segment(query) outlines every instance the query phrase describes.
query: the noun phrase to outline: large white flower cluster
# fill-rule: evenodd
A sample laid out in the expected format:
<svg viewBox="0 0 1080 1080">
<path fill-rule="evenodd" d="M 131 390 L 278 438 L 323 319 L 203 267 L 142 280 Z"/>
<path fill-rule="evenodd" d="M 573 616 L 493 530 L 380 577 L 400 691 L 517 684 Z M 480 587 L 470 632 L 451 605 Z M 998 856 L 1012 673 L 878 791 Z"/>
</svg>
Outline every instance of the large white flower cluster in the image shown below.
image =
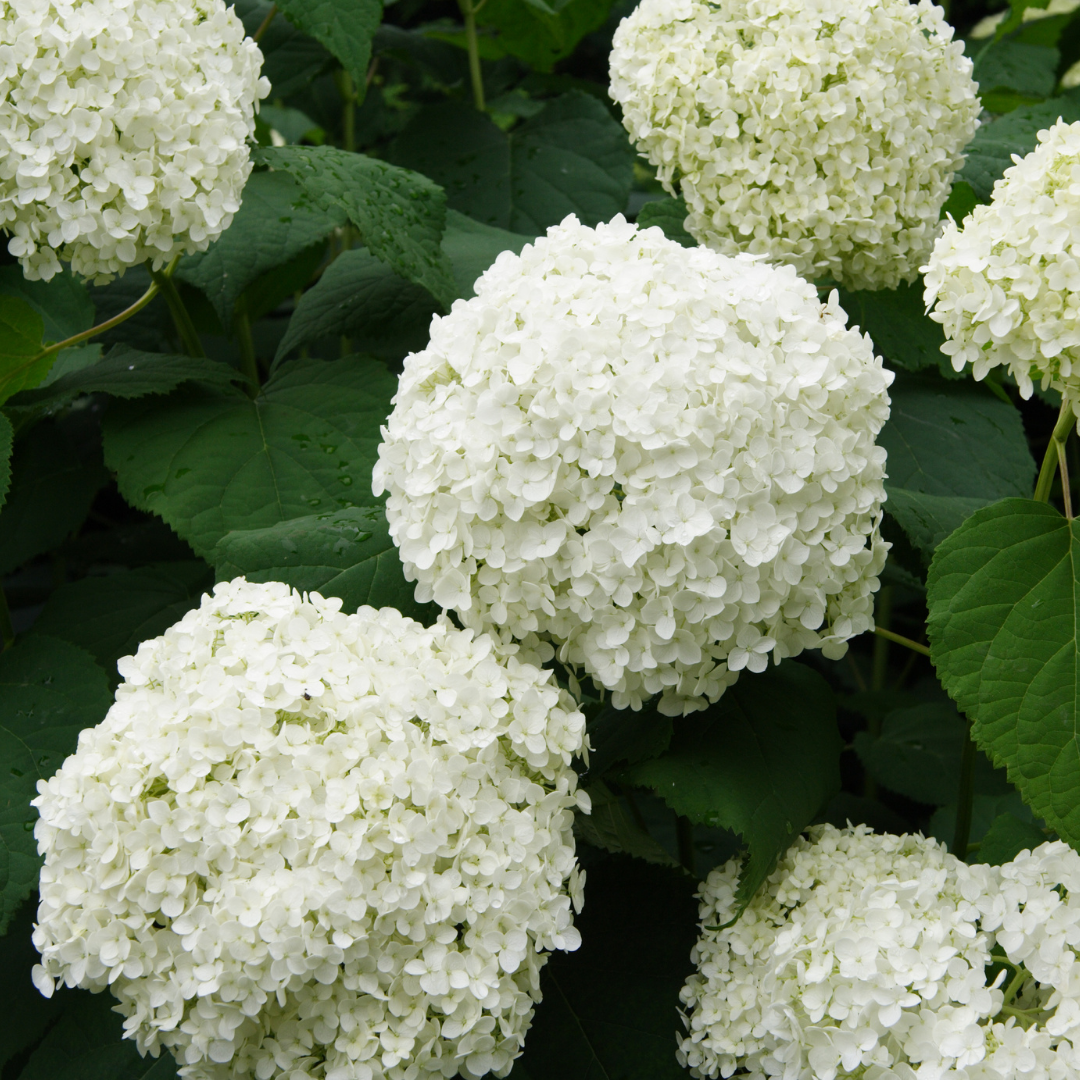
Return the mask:
<svg viewBox="0 0 1080 1080">
<path fill-rule="evenodd" d="M 961 226 L 951 221 L 935 246 L 925 271 L 925 301 L 936 306 L 929 316 L 943 326 L 947 339 L 942 348 L 958 372 L 969 364 L 977 381 L 998 365 L 1008 367 L 1025 399 L 1031 395 L 1035 381 L 1059 391 L 1080 417 L 1080 123 L 1066 124 L 1060 121 L 1040 134 L 1037 148 L 1010 168 L 995 185 L 991 203 L 976 207 Z"/>
<path fill-rule="evenodd" d="M 125 268 L 149 260 L 157 269 L 177 254 L 203 250 L 229 226 L 251 168 L 247 140 L 253 135 L 256 102 L 269 93 L 269 82 L 259 75 L 263 56 L 225 0 L 0 0 L 0 230 L 9 234 L 8 251 L 17 256 L 28 279 L 50 279 L 67 259 L 76 273 L 103 283 Z"/>
<path fill-rule="evenodd" d="M 588 807 L 569 762 L 584 742 L 584 718 L 544 672 L 499 652 L 490 639 L 440 623 L 428 629 L 390 609 L 341 614 L 339 601 L 240 580 L 218 585 L 201 607 L 119 664 L 125 679 L 104 722 L 80 734 L 78 749 L 51 780 L 39 782 L 37 839 L 44 861 L 35 943 L 43 956 L 34 981 L 48 995 L 56 982 L 113 992 L 141 1051 L 172 1050 L 186 1078 L 317 1078 L 321 1080 L 413 1080 L 418 1076 L 504 1076 L 523 1046 L 547 949 L 578 947 L 571 907 L 581 899 L 571 828 L 573 807 Z"/>
<path fill-rule="evenodd" d="M 822 825 L 794 845 L 745 912 L 734 924 L 738 862 L 713 871 L 700 890 L 702 933 L 692 955 L 698 969 L 683 988 L 687 1033 L 680 1041 L 679 1058 L 695 1077 L 729 1077 L 738 1068 L 753 1080 L 832 1080 L 856 1076 L 870 1080 L 1066 1080 L 1080 1068 L 1080 857 L 1063 843 L 1045 844 L 1002 867 L 966 866 L 933 840 L 873 834 L 863 826 L 841 830 Z"/>
<path fill-rule="evenodd" d="M 661 711 L 678 715 L 716 700 L 743 667 L 754 671 L 811 647 L 842 657 L 847 639 L 872 627 L 872 597 L 888 549 L 878 533 L 885 455 L 874 439 L 888 416 L 891 375 L 874 355 L 868 338 L 848 328 L 834 293 L 826 303 L 790 268 L 677 245 L 655 228 L 639 230 L 619 217 L 592 230 L 570 217 L 517 256 L 505 251 L 476 284 L 476 295 L 433 323 L 429 347 L 407 359 L 374 474 L 375 492 L 388 491 L 387 516 L 408 575 L 418 580 L 417 597 L 455 610 L 464 624 L 522 642 L 528 656 L 558 658 L 613 691 L 615 706 L 639 708 L 644 698 L 661 693 Z"/>
<path fill-rule="evenodd" d="M 878 289 L 914 279 L 939 230 L 939 213 L 981 112 L 971 66 L 938 7 L 925 0 L 879 0 L 643 0 L 616 30 L 610 63 L 612 96 L 622 107 L 625 127 L 671 194 L 683 193 L 689 212 L 685 228 L 701 242 L 729 254 L 744 250 L 792 264 L 807 278 L 830 277 L 852 288 Z"/>
</svg>

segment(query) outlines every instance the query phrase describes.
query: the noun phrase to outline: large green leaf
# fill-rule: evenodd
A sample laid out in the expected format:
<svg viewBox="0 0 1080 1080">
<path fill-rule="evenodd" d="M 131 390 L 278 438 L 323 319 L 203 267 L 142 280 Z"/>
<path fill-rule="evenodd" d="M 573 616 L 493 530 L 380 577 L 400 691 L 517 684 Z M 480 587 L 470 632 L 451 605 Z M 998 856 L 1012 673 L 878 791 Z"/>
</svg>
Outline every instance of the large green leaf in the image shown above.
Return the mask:
<svg viewBox="0 0 1080 1080">
<path fill-rule="evenodd" d="M 445 308 L 455 299 L 452 272 L 440 245 L 445 225 L 446 194 L 427 177 L 361 154 L 349 153 L 335 148 L 287 146 L 258 149 L 253 159 L 276 170 L 288 172 L 300 184 L 308 200 L 320 210 L 343 209 L 369 249 L 403 277 L 428 289 Z"/>
<path fill-rule="evenodd" d="M 591 813 L 577 815 L 574 824 L 576 836 L 583 841 L 608 852 L 630 855 L 655 864 L 676 868 L 680 865 L 651 835 L 636 822 L 624 804 L 624 800 L 617 795 L 602 781 L 595 781 L 587 787 L 591 802 Z"/>
<path fill-rule="evenodd" d="M 607 17 L 612 0 L 487 0 L 478 17 L 479 22 L 496 30 L 498 43 L 508 52 L 540 71 L 548 71 L 556 61 L 570 55 L 582 37 L 601 26 Z"/>
<path fill-rule="evenodd" d="M 279 8 L 291 22 L 327 48 L 352 75 L 355 85 L 361 89 L 365 86 L 368 64 L 370 59 L 372 38 L 382 18 L 382 0 L 278 0 Z"/>
<path fill-rule="evenodd" d="M 1008 498 L 976 512 L 939 547 L 929 570 L 927 589 L 931 659 L 945 688 L 972 721 L 973 738 L 1009 776 L 1033 810 L 1073 846 L 1080 845 L 1080 745 L 1077 714 L 1080 673 L 1077 627 L 1080 586 L 1080 528 L 1046 504 Z"/>
<path fill-rule="evenodd" d="M 40 384 L 57 358 L 55 352 L 41 357 L 44 326 L 42 318 L 24 299 L 0 294 L 0 405 L 18 391 Z"/>
<path fill-rule="evenodd" d="M 798 662 L 787 661 L 763 674 L 743 678 L 706 711 L 677 721 L 670 747 L 662 756 L 632 766 L 623 776 L 627 782 L 651 788 L 678 813 L 696 822 L 729 828 L 741 836 L 749 852 L 740 880 L 738 898 L 745 906 L 785 850 L 840 788 L 838 760 L 841 749 L 832 692 L 822 677 Z"/>
<path fill-rule="evenodd" d="M 7 573 L 35 557 L 58 547 L 85 519 L 96 493 L 108 478 L 97 457 L 87 458 L 64 425 L 52 420 L 36 424 L 16 445 L 12 459 L 12 479 L 6 503 L 0 513 L 0 574 Z"/>
<path fill-rule="evenodd" d="M 278 360 L 303 345 L 339 335 L 351 336 L 366 353 L 395 360 L 426 346 L 431 318 L 438 310 L 437 302 L 426 289 L 405 280 L 364 249 L 343 252 L 325 271 L 318 282 L 300 298 L 277 352 Z M 519 252 L 529 238 L 473 221 L 458 212 L 449 211 L 442 246 L 451 263 L 459 297 L 472 297 L 474 282 L 504 249 Z"/>
<path fill-rule="evenodd" d="M 62 341 L 87 329 L 94 324 L 94 306 L 86 287 L 67 267 L 47 282 L 26 280 L 19 266 L 0 267 L 0 295 L 17 297 L 23 300 L 43 318 L 43 338 L 46 343 Z"/>
<path fill-rule="evenodd" d="M 525 1053 L 509 1076 L 539 1080 L 685 1080 L 686 1074 L 674 1058 L 680 988 L 692 970 L 690 951 L 695 941 L 697 908 L 691 879 L 676 871 L 633 859 L 611 858 L 589 868 L 585 908 L 575 920 L 584 942 L 575 954 L 554 954 L 541 975 L 543 998 L 525 1042 Z"/>
<path fill-rule="evenodd" d="M 890 392 L 892 403 L 890 419 L 879 435 L 878 443 L 888 451 L 887 511 L 894 516 L 914 545 L 929 559 L 938 543 L 979 506 L 1004 497 L 1030 495 L 1036 471 L 1017 410 L 972 381 L 949 382 L 935 376 L 912 376 L 901 373 Z"/>
<path fill-rule="evenodd" d="M 115 470 L 122 494 L 134 505 L 158 514 L 204 558 L 229 531 L 265 528 L 290 519 L 357 505 L 375 505 L 370 479 L 381 437 L 379 427 L 388 413 L 397 382 L 378 362 L 353 357 L 331 362 L 303 360 L 282 364 L 254 402 L 243 394 L 185 387 L 171 396 L 115 404 L 105 422 L 105 460 Z"/>
<path fill-rule="evenodd" d="M 118 345 L 98 362 L 71 372 L 40 387 L 21 393 L 11 403 L 11 407 L 55 410 L 82 394 L 104 392 L 119 398 L 131 399 L 153 394 L 167 394 L 189 380 L 223 387 L 242 381 L 242 377 L 236 369 L 223 362 L 183 355 L 153 353 Z"/>
<path fill-rule="evenodd" d="M 1032 822 L 1025 821 L 1011 813 L 1005 813 L 998 816 L 982 838 L 974 862 L 1002 865 L 1013 860 L 1023 850 L 1032 850 L 1048 839 L 1042 829 Z"/>
<path fill-rule="evenodd" d="M 219 579 L 228 579 L 242 574 L 252 581 L 284 581 L 298 589 L 342 598 L 345 611 L 353 612 L 361 605 L 396 608 L 403 614 L 429 625 L 440 612 L 434 605 L 416 603 L 413 584 L 406 581 L 396 546 L 390 538 L 383 508 L 379 506 L 354 507 L 285 521 L 267 528 L 232 531 L 221 538 L 213 555 Z"/>
<path fill-rule="evenodd" d="M 201 595 L 212 587 L 214 579 L 211 569 L 202 561 L 160 563 L 101 576 L 91 576 L 61 586 L 51 594 L 35 625 L 35 631 L 64 639 L 90 652 L 115 682 L 117 660 L 136 651 L 140 642 L 159 635 L 199 603 Z"/>
<path fill-rule="evenodd" d="M 856 326 L 871 337 L 875 350 L 891 367 L 914 371 L 937 366 L 946 359 L 939 349 L 945 340 L 942 326 L 926 317 L 922 283 L 921 278 L 912 284 L 903 283 L 895 289 L 870 291 L 839 290 L 840 303 L 849 317 L 849 325 Z"/>
<path fill-rule="evenodd" d="M 893 791 L 920 802 L 936 806 L 949 804 L 957 798 L 962 751 L 967 737 L 967 726 L 950 702 L 924 702 L 917 706 L 894 710 L 884 720 L 879 738 L 874 738 L 866 731 L 858 733 L 854 740 L 854 748 L 867 771 L 877 782 Z M 1009 791 L 1004 775 L 994 771 L 986 757 L 978 753 L 975 766 L 975 791 L 980 794 L 999 795 Z"/>
<path fill-rule="evenodd" d="M 625 210 L 631 186 L 634 152 L 622 128 L 596 98 L 574 91 L 549 102 L 540 113 L 506 133 L 480 112 L 458 102 L 444 102 L 421 110 L 393 144 L 391 152 L 394 161 L 432 177 L 445 188 L 449 206 L 482 223 L 535 237 L 573 212 L 587 225 L 595 225 Z"/>
<path fill-rule="evenodd" d="M 40 861 L 32 831 L 38 815 L 29 802 L 35 797 L 37 780 L 50 777 L 74 749 L 80 729 L 101 722 L 112 700 L 105 674 L 89 654 L 65 641 L 33 633 L 19 640 L 13 647 L 0 654 L 0 759 L 5 765 L 0 771 L 0 935 L 22 902 L 36 886 Z"/>
<path fill-rule="evenodd" d="M 1053 93 L 1057 80 L 1056 76 L 1060 55 L 1056 48 L 1002 39 L 978 51 L 972 76 L 979 84 L 980 96 L 985 99 L 988 93 L 1005 88 L 1030 98 L 1045 98 Z"/>
<path fill-rule="evenodd" d="M 660 199 L 645 203 L 637 217 L 637 224 L 642 228 L 659 226 L 667 237 L 687 247 L 697 247 L 697 242 L 685 228 L 685 222 L 688 212 L 685 202 L 681 197 Z"/>
<path fill-rule="evenodd" d="M 1016 109 L 1001 117 L 982 126 L 966 149 L 966 162 L 958 177 L 969 183 L 981 201 L 990 200 L 994 184 L 1012 164 L 1012 155 L 1024 156 L 1035 148 L 1039 131 L 1053 125 L 1060 116 L 1069 124 L 1080 119 L 1080 93 L 1073 91 L 1037 104 Z"/>
<path fill-rule="evenodd" d="M 264 59 L 262 72 L 272 83 L 271 100 L 286 99 L 305 88 L 333 62 L 333 57 L 321 44 L 284 18 L 272 18 L 259 43 Z M 276 7 L 268 0 L 235 0 L 234 7 L 249 35 L 255 34 Z"/>
<path fill-rule="evenodd" d="M 186 257 L 177 268 L 176 277 L 202 290 L 214 305 L 222 324 L 227 328 L 232 325 L 234 305 L 244 291 L 263 274 L 287 263 L 312 246 L 320 243 L 347 219 L 344 210 L 337 205 L 313 206 L 298 183 L 286 172 L 252 174 L 244 188 L 242 205 L 231 226 L 206 251 Z"/>
</svg>

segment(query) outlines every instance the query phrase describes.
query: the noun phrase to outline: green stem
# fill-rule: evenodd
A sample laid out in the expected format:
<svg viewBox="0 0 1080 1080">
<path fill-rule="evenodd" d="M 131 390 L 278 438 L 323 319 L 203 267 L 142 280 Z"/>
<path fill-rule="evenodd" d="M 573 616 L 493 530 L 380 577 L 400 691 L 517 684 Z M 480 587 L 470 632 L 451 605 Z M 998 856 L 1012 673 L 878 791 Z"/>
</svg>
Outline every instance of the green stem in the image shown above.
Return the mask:
<svg viewBox="0 0 1080 1080">
<path fill-rule="evenodd" d="M 1061 451 L 1075 423 L 1075 419 L 1069 402 L 1063 401 L 1061 408 L 1041 465 L 1034 495 L 1034 501 L 1048 502 L 1050 497 L 1055 474 L 1062 456 Z"/>
<path fill-rule="evenodd" d="M 1009 966 L 1014 968 L 1015 973 L 1004 992 L 1003 1001 L 1003 1008 L 1009 1005 L 1015 998 L 1025 982 L 1027 981 L 1028 973 L 1025 968 L 1010 964 Z"/>
<path fill-rule="evenodd" d="M 970 721 L 967 726 L 967 732 L 962 751 L 960 775 L 958 788 L 956 817 L 953 841 L 951 847 L 952 853 L 962 860 L 966 860 L 971 827 L 973 798 L 973 785 L 976 748 L 971 734 Z"/>
<path fill-rule="evenodd" d="M 875 691 L 884 690 L 886 685 L 889 639 L 882 634 L 875 640 L 871 676 L 871 689 Z M 885 586 L 878 592 L 877 609 L 875 613 L 875 624 L 883 629 L 888 630 L 891 619 L 893 600 L 893 587 Z"/>
<path fill-rule="evenodd" d="M 168 306 L 185 351 L 192 357 L 202 357 L 206 355 L 194 325 L 188 312 L 170 275 L 159 271 L 151 271 L 152 278 L 158 285 L 160 291 Z"/>
<path fill-rule="evenodd" d="M 2 587 L 0 587 L 0 638 L 2 638 L 3 648 L 5 651 L 14 644 L 15 638 L 15 634 L 5 593 Z"/>
<path fill-rule="evenodd" d="M 463 16 L 468 52 L 469 68 L 475 106 L 478 111 L 485 112 L 486 108 L 479 53 L 479 49 L 475 17 L 481 5 L 474 5 L 472 0 L 459 0 L 459 6 Z"/>
<path fill-rule="evenodd" d="M 259 372 L 247 306 L 246 297 L 242 295 L 237 302 L 234 311 L 234 325 L 240 352 L 241 365 L 240 370 L 248 379 L 247 391 L 252 398 L 258 397 L 260 384 Z"/>
<path fill-rule="evenodd" d="M 878 636 L 905 647 L 924 656 L 930 657 L 930 651 L 928 647 L 912 640 L 911 639 L 879 626 L 875 626 L 874 633 Z"/>
<path fill-rule="evenodd" d="M 253 40 L 257 45 L 268 30 L 274 19 L 278 11 L 277 5 L 274 4 L 263 21 L 253 35 Z"/>
</svg>

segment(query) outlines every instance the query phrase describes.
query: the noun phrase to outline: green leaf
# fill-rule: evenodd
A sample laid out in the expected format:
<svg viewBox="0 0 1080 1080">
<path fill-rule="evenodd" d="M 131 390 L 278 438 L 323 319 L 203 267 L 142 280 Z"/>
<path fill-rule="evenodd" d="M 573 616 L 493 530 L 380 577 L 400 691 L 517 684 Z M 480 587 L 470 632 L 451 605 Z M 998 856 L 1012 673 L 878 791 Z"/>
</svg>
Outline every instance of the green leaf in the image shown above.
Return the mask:
<svg viewBox="0 0 1080 1080">
<path fill-rule="evenodd" d="M 200 556 L 208 557 L 220 539 L 234 529 L 262 529 L 283 521 L 352 506 L 376 505 L 370 479 L 381 437 L 379 427 L 388 413 L 397 381 L 377 362 L 352 357 L 333 362 L 302 360 L 281 364 L 255 401 L 241 394 L 186 387 L 168 397 L 118 403 L 110 410 L 105 422 L 105 459 L 117 475 L 121 493 L 135 506 L 160 515 Z"/>
<path fill-rule="evenodd" d="M 1030 809 L 1023 801 L 1019 793 L 1011 789 L 1007 794 L 994 796 L 975 795 L 972 802 L 972 812 L 969 843 L 974 844 L 980 842 L 997 818 L 1003 813 L 1009 813 L 1025 821 L 1034 822 L 1034 817 Z M 925 832 L 948 846 L 952 844 L 955 834 L 956 804 L 939 808 L 932 816 Z"/>
<path fill-rule="evenodd" d="M 644 760 L 654 758 L 669 748 L 674 730 L 671 718 L 659 714 L 654 703 L 649 702 L 639 711 L 617 709 L 609 704 L 600 709 L 588 722 L 588 735 L 591 746 L 588 775 L 599 778 L 620 764 L 633 765 Z"/>
<path fill-rule="evenodd" d="M 679 991 L 692 969 L 689 953 L 696 939 L 697 905 L 693 897 L 693 883 L 682 873 L 634 859 L 610 858 L 589 867 L 585 908 L 574 920 L 582 935 L 582 948 L 571 954 L 554 954 L 541 975 L 543 998 L 525 1042 L 525 1052 L 512 1071 L 509 1078 L 580 1080 L 685 1080 L 686 1074 L 675 1059 L 675 1035 L 678 1025 Z"/>
<path fill-rule="evenodd" d="M 942 219 L 949 215 L 958 224 L 962 223 L 976 206 L 978 202 L 974 191 L 970 184 L 962 180 L 956 180 L 953 184 L 948 197 L 942 208 L 941 215 Z M 939 324 L 933 323 L 938 329 L 944 335 Z"/>
<path fill-rule="evenodd" d="M 678 720 L 669 750 L 659 757 L 633 766 L 622 776 L 627 782 L 651 788 L 674 810 L 692 821 L 730 828 L 744 838 L 749 854 L 739 882 L 738 899 L 744 907 L 801 830 L 807 826 L 840 787 L 838 759 L 841 748 L 832 693 L 824 678 L 797 662 L 787 661 L 763 674 L 741 679 L 707 710 Z"/>
<path fill-rule="evenodd" d="M 101 576 L 92 576 L 62 585 L 51 594 L 35 624 L 35 631 L 62 638 L 84 649 L 92 655 L 113 680 L 117 680 L 116 663 L 120 657 L 134 654 L 142 641 L 158 636 L 199 603 L 202 594 L 213 587 L 213 571 L 202 561 L 161 563 Z"/>
<path fill-rule="evenodd" d="M 305 88 L 333 62 L 333 57 L 321 44 L 284 18 L 273 18 L 259 43 L 264 59 L 262 72 L 272 83 L 271 100 L 275 101 L 289 98 Z M 243 24 L 248 35 L 254 35 L 262 25 L 274 6 L 269 0 L 235 0 L 234 7 Z"/>
<path fill-rule="evenodd" d="M 91 327 L 94 322 L 94 305 L 84 284 L 66 267 L 48 282 L 27 280 L 18 266 L 0 266 L 0 295 L 15 297 L 24 301 L 41 316 L 43 323 L 43 339 L 47 344 L 62 341 Z"/>
<path fill-rule="evenodd" d="M 56 353 L 51 353 L 41 357 L 44 326 L 41 316 L 25 301 L 16 297 L 0 295 L 0 405 L 20 390 L 38 385 L 46 376 L 56 358 Z"/>
<path fill-rule="evenodd" d="M 1080 528 L 1046 504 L 1009 498 L 978 511 L 940 546 L 929 569 L 927 588 L 931 658 L 945 689 L 972 721 L 973 738 L 1009 776 L 1031 808 L 1073 846 L 1080 844 L 1080 741 L 1077 736 L 1078 681 L 1080 677 L 1077 634 L 1080 543 Z"/>
<path fill-rule="evenodd" d="M 32 830 L 38 814 L 30 805 L 38 780 L 50 777 L 75 748 L 79 730 L 101 722 L 112 701 L 106 677 L 89 654 L 67 642 L 32 632 L 0 655 L 0 759 L 5 763 L 0 773 L 0 935 L 20 905 L 36 886 L 40 862 Z"/>
<path fill-rule="evenodd" d="M 348 153 L 333 147 L 289 147 L 258 148 L 252 156 L 257 163 L 288 173 L 298 181 L 309 201 L 320 210 L 343 209 L 371 252 L 389 264 L 401 276 L 428 289 L 447 308 L 455 297 L 452 274 L 440 244 L 445 226 L 446 193 L 426 177 L 361 154 Z"/>
<path fill-rule="evenodd" d="M 382 506 L 355 507 L 284 521 L 268 528 L 231 531 L 220 540 L 213 555 L 219 579 L 229 579 L 242 574 L 252 581 L 283 581 L 300 590 L 342 598 L 344 610 L 351 612 L 366 604 L 377 608 L 392 607 L 426 625 L 432 623 L 440 612 L 434 605 L 415 602 L 413 584 L 406 581 L 396 546 L 390 538 Z"/>
<path fill-rule="evenodd" d="M 43 421 L 35 426 L 16 444 L 12 459 L 12 479 L 6 502 L 0 514 L 0 574 L 6 574 L 39 555 L 57 548 L 85 519 L 95 495 L 108 478 L 97 457 L 85 458 L 65 426 L 54 421 Z"/>
<path fill-rule="evenodd" d="M 594 781 L 587 788 L 592 804 L 590 815 L 578 814 L 575 818 L 575 834 L 580 840 L 612 853 L 629 855 L 655 864 L 678 868 L 679 864 L 652 836 L 635 822 L 620 798 L 602 781 Z"/>
<path fill-rule="evenodd" d="M 243 292 L 262 275 L 291 261 L 307 249 L 323 242 L 336 227 L 344 224 L 347 215 L 339 205 L 313 206 L 301 187 L 287 172 L 257 172 L 250 177 L 244 189 L 242 204 L 231 225 L 206 251 L 185 257 L 177 267 L 176 277 L 200 289 L 212 302 L 225 328 L 232 326 L 234 306 Z"/>
<path fill-rule="evenodd" d="M 356 338 L 370 354 L 395 361 L 426 346 L 431 317 L 438 312 L 438 304 L 427 290 L 408 282 L 362 248 L 342 253 L 324 272 L 317 283 L 301 297 L 277 350 L 278 361 L 299 347 L 340 335 Z M 453 210 L 448 212 L 442 248 L 450 260 L 459 296 L 473 296 L 473 283 L 504 249 L 519 252 L 529 238 L 478 223 Z"/>
<path fill-rule="evenodd" d="M 933 376 L 898 377 L 890 391 L 892 402 L 890 418 L 877 439 L 888 453 L 887 509 L 927 560 L 939 542 L 979 506 L 1004 497 L 1030 495 L 1036 471 L 1018 411 L 972 381 L 948 382 Z"/>
<path fill-rule="evenodd" d="M 870 334 L 876 352 L 880 354 L 890 367 L 913 371 L 936 366 L 945 358 L 939 348 L 945 341 L 943 328 L 925 315 L 922 278 L 913 283 L 901 283 L 895 290 L 861 291 L 839 290 L 840 304 L 849 317 L 850 325 Z"/>
<path fill-rule="evenodd" d="M 497 29 L 497 41 L 506 51 L 539 71 L 550 71 L 555 62 L 570 55 L 583 36 L 601 27 L 607 17 L 612 0 L 553 0 L 549 3 L 524 0 L 487 0 L 478 17 L 478 23 Z"/>
<path fill-rule="evenodd" d="M 993 90 L 1006 89 L 1034 98 L 1045 98 L 1053 93 L 1057 80 L 1056 76 L 1060 55 L 1056 48 L 1019 42 L 1012 40 L 1000 40 L 980 51 L 974 66 L 973 77 L 978 83 L 981 98 Z"/>
<path fill-rule="evenodd" d="M 11 476 L 11 460 L 14 434 L 12 426 L 6 415 L 0 412 L 0 508 L 4 506 L 10 486 Z"/>
<path fill-rule="evenodd" d="M 660 199 L 645 203 L 637 217 L 637 224 L 643 228 L 654 226 L 660 227 L 668 239 L 674 240 L 686 247 L 691 248 L 698 246 L 697 242 L 685 228 L 685 222 L 688 212 L 685 202 L 681 197 Z"/>
<path fill-rule="evenodd" d="M 1025 821 L 1010 813 L 1004 813 L 996 818 L 988 831 L 982 838 L 974 862 L 1001 865 L 1011 861 L 1024 850 L 1032 850 L 1045 842 L 1047 838 L 1043 830 L 1033 823 Z"/>
<path fill-rule="evenodd" d="M 854 748 L 870 776 L 884 787 L 919 802 L 936 806 L 949 804 L 957 798 L 962 749 L 967 737 L 967 725 L 950 702 L 927 702 L 918 706 L 895 710 L 887 716 L 877 740 L 865 731 L 855 735 Z M 994 771 L 987 758 L 982 754 L 976 756 L 975 789 L 977 794 L 1000 795 L 1009 790 L 1004 776 Z"/>
<path fill-rule="evenodd" d="M 422 109 L 391 146 L 391 157 L 400 164 L 427 174 L 445 188 L 449 206 L 484 224 L 535 237 L 573 212 L 586 225 L 594 225 L 626 210 L 632 179 L 634 152 L 623 129 L 594 97 L 575 91 L 550 101 L 542 111 L 506 134 L 485 115 L 462 103 L 445 102 Z"/>
<path fill-rule="evenodd" d="M 222 387 L 242 381 L 243 377 L 236 369 L 223 362 L 183 355 L 152 353 L 120 345 L 111 349 L 108 355 L 94 364 L 78 369 L 34 390 L 25 391 L 11 402 L 11 407 L 57 409 L 84 393 L 106 392 L 117 398 L 132 399 L 152 394 L 168 394 L 184 382 L 194 381 Z"/>
<path fill-rule="evenodd" d="M 342 64 L 352 76 L 355 86 L 361 90 L 365 85 L 373 35 L 382 19 L 382 0 L 278 0 L 279 8 L 291 22 L 327 48 Z"/>
<path fill-rule="evenodd" d="M 1080 94 L 1073 91 L 1037 104 L 1016 109 L 1001 117 L 980 127 L 966 150 L 966 162 L 958 177 L 970 184 L 980 201 L 989 201 L 994 184 L 1012 164 L 1012 155 L 1025 156 L 1037 146 L 1037 132 L 1053 125 L 1060 116 L 1068 124 L 1080 120 Z"/>
</svg>

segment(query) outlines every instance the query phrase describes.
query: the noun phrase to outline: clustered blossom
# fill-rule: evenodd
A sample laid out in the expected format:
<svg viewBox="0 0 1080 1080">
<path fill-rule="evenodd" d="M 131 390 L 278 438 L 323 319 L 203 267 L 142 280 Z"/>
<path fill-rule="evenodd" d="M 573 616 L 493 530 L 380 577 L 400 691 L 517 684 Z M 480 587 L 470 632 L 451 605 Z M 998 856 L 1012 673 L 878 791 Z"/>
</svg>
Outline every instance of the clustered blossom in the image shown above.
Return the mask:
<svg viewBox="0 0 1080 1080">
<path fill-rule="evenodd" d="M 934 841 L 917 836 L 874 835 L 864 826 L 843 830 L 821 825 L 793 846 L 741 918 L 723 930 L 736 911 L 737 861 L 713 871 L 700 890 L 702 933 L 692 955 L 698 969 L 682 990 L 688 1034 L 680 1039 L 679 1059 L 695 1077 L 729 1077 L 738 1068 L 751 1079 L 830 1080 L 863 1076 L 873 1080 L 1017 1080 L 1066 1080 L 1080 1067 L 1080 857 L 1061 842 L 1044 844 L 1001 867 L 967 866 Z"/>
<path fill-rule="evenodd" d="M 253 135 L 256 104 L 269 93 L 269 81 L 259 75 L 263 57 L 232 9 L 221 0 L 0 0 L 0 230 L 9 234 L 8 247 L 30 279 L 51 279 L 65 259 L 79 275 L 104 283 L 124 268 L 149 260 L 158 269 L 177 254 L 203 250 L 229 226 L 251 169 L 247 140 Z"/>
<path fill-rule="evenodd" d="M 125 680 L 104 722 L 81 733 L 77 750 L 51 780 L 39 782 L 37 840 L 44 857 L 35 943 L 43 957 L 34 981 L 48 995 L 56 981 L 113 993 L 141 1052 L 171 1049 L 185 1078 L 412 1080 L 418 1076 L 504 1076 L 519 1053 L 533 1012 L 546 950 L 579 946 L 571 909 L 582 887 L 571 829 L 573 808 L 589 806 L 569 762 L 583 746 L 584 718 L 545 673 L 444 620 L 428 629 L 390 609 L 341 614 L 339 601 L 239 579 L 216 587 L 195 611 L 119 664 Z"/>
<path fill-rule="evenodd" d="M 970 365 L 975 379 L 982 380 L 993 367 L 1006 366 L 1024 398 L 1031 397 L 1035 381 L 1059 391 L 1080 417 L 1080 123 L 1066 124 L 1060 120 L 1050 128 L 1039 132 L 1037 148 L 1011 166 L 995 184 L 991 203 L 977 206 L 961 225 L 951 221 L 936 244 L 925 271 L 925 299 L 932 319 L 943 325 L 947 339 L 942 347 L 957 372 Z"/>
<path fill-rule="evenodd" d="M 846 327 L 835 293 L 825 302 L 791 268 L 677 245 L 655 228 L 639 230 L 619 217 L 592 230 L 570 217 L 517 256 L 505 251 L 476 284 L 476 296 L 433 321 L 429 347 L 407 359 L 374 474 L 375 491 L 387 490 L 390 530 L 419 598 L 454 609 L 464 624 L 515 640 L 540 661 L 552 655 L 613 691 L 615 706 L 640 708 L 644 698 L 661 693 L 660 710 L 679 715 L 716 700 L 743 667 L 755 672 L 810 647 L 842 657 L 847 639 L 872 627 L 872 598 L 888 548 L 878 535 L 885 455 L 874 439 L 888 416 L 891 375 L 874 355 L 868 338 Z"/>
<path fill-rule="evenodd" d="M 855 289 L 878 289 L 913 280 L 939 232 L 939 212 L 977 126 L 980 108 L 970 62 L 938 7 L 925 0 L 879 0 L 643 0 L 616 30 L 610 63 L 611 95 L 622 107 L 625 127 L 668 191 L 684 196 L 689 212 L 685 226 L 698 241 L 730 255 L 743 250 L 789 263 L 807 278 L 829 277 Z"/>
</svg>

